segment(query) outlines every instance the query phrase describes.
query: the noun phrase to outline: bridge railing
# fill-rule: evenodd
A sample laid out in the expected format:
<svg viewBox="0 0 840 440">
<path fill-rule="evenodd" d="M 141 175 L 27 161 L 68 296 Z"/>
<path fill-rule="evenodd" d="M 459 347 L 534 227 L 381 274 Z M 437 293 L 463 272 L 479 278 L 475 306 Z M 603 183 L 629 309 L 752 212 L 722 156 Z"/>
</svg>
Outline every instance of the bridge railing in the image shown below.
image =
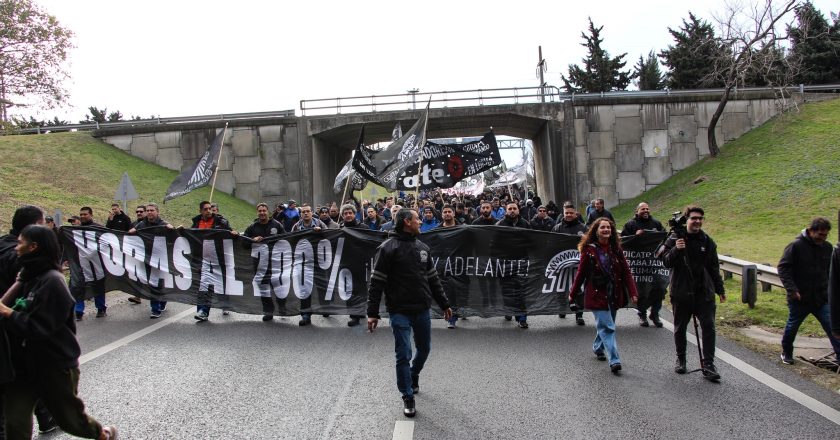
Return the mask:
<svg viewBox="0 0 840 440">
<path fill-rule="evenodd" d="M 747 303 L 752 308 L 755 304 L 757 293 L 756 289 L 759 284 L 763 293 L 770 291 L 772 286 L 780 287 L 784 287 L 779 277 L 777 269 L 771 266 L 751 262 L 724 255 L 719 255 L 720 270 L 724 273 L 724 278 L 730 278 L 734 275 L 741 276 L 741 297 L 743 303 Z"/>
<path fill-rule="evenodd" d="M 47 132 L 74 131 L 82 131 L 95 130 L 105 128 L 128 127 L 173 124 L 177 124 L 223 120 L 225 121 L 247 119 L 278 118 L 289 117 L 295 117 L 295 109 L 278 111 L 240 113 L 207 115 L 172 117 L 161 117 L 149 119 L 145 119 L 99 123 L 75 124 L 56 126 L 47 126 L 14 130 L 14 134 L 39 134 Z"/>
<path fill-rule="evenodd" d="M 557 86 L 546 86 L 464 90 L 429 92 L 410 91 L 406 93 L 310 99 L 300 100 L 300 109 L 303 115 L 323 115 L 347 113 L 412 110 L 423 107 L 427 101 L 434 108 L 549 102 L 562 102 L 568 100 L 573 102 L 612 97 L 645 97 L 668 96 L 686 96 L 725 92 L 723 88 L 709 89 L 630 91 L 621 91 L 579 94 L 561 92 Z M 770 87 L 735 88 L 735 94 L 753 92 L 784 92 L 788 93 L 823 92 L 840 92 L 840 84 L 829 85 Z"/>
</svg>

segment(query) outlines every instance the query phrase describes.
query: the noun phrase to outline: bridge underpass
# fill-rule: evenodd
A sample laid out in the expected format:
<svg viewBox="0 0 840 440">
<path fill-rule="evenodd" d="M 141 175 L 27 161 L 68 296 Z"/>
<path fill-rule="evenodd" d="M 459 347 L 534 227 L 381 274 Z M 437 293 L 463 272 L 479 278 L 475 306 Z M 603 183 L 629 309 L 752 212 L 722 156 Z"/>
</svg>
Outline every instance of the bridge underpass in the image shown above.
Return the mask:
<svg viewBox="0 0 840 440">
<path fill-rule="evenodd" d="M 537 191 L 544 200 L 571 198 L 573 191 L 571 185 L 574 169 L 569 160 L 564 161 L 563 146 L 562 138 L 563 114 L 562 103 L 549 104 L 527 104 L 472 108 L 430 109 L 427 133 L 428 139 L 481 136 L 492 128 L 496 136 L 508 136 L 530 140 L 533 145 Z M 332 195 L 334 177 L 349 158 L 357 142 L 361 126 L 365 126 L 365 144 L 390 141 L 394 125 L 399 122 L 405 132 L 422 116 L 422 111 L 399 111 L 393 112 L 370 113 L 306 118 L 312 144 L 313 163 L 320 163 L 321 167 L 313 178 L 313 191 L 317 200 L 328 200 Z M 570 166 L 570 178 L 565 180 L 563 170 Z"/>
</svg>

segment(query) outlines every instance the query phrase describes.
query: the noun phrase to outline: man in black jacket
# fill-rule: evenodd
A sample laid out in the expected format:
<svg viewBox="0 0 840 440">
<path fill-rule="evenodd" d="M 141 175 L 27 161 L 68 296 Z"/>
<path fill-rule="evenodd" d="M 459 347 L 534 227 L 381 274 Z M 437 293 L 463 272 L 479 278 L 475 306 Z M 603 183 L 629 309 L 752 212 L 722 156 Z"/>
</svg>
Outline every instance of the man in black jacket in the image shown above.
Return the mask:
<svg viewBox="0 0 840 440">
<path fill-rule="evenodd" d="M 94 303 L 97 310 L 96 318 L 107 317 L 107 310 L 104 279 L 91 281 L 86 281 L 83 279 L 77 279 L 71 270 L 70 290 L 76 300 L 75 311 L 75 316 L 77 321 L 82 321 L 85 308 L 85 298 L 88 292 L 93 292 Z M 92 208 L 86 206 L 79 209 L 79 226 L 96 227 L 102 228 L 103 226 L 93 221 L 93 215 Z"/>
<path fill-rule="evenodd" d="M 492 205 L 488 202 L 483 202 L 480 206 L 480 215 L 477 219 L 472 222 L 472 225 L 494 225 L 498 222 L 493 216 L 493 210 Z"/>
<path fill-rule="evenodd" d="M 341 229 L 350 228 L 366 230 L 370 230 L 367 226 L 361 223 L 356 216 L 357 211 L 355 205 L 351 203 L 347 203 L 342 205 L 340 210 L 343 221 L 341 225 Z M 347 325 L 350 327 L 355 327 L 359 325 L 361 320 L 365 316 L 359 315 L 350 315 Z M 308 320 L 305 324 L 301 324 L 305 320 L 301 320 L 298 325 L 308 325 Z"/>
<path fill-rule="evenodd" d="M 552 232 L 581 236 L 586 233 L 587 227 L 583 224 L 579 215 L 574 205 L 570 200 L 563 203 L 563 214 L 552 230 Z M 583 316 L 583 295 L 578 295 L 574 304 L 570 304 L 575 313 L 576 324 L 580 326 L 586 325 Z M 566 313 L 560 313 L 559 317 L 565 319 Z"/>
<path fill-rule="evenodd" d="M 777 267 L 780 278 L 786 291 L 789 314 L 782 339 L 782 362 L 789 365 L 794 363 L 793 354 L 793 343 L 801 324 L 810 313 L 818 320 L 829 338 L 837 358 L 840 359 L 840 342 L 832 335 L 828 302 L 828 289 L 832 247 L 827 241 L 828 234 L 831 228 L 830 222 L 824 218 L 819 217 L 812 220 L 811 225 L 786 247 Z"/>
<path fill-rule="evenodd" d="M 416 239 L 420 232 L 420 218 L 416 211 L 402 208 L 395 217 L 395 229 L 397 236 L 390 238 L 379 246 L 375 255 L 368 294 L 367 313 L 367 325 L 370 333 L 376 329 L 380 316 L 379 312 L 381 298 L 384 293 L 395 341 L 397 386 L 402 395 L 405 417 L 414 417 L 416 413 L 414 395 L 419 392 L 419 376 L 430 352 L 431 342 L 431 324 L 430 309 L 432 298 L 438 304 L 447 320 L 451 318 L 452 312 L 433 263 L 429 247 Z M 412 330 L 417 350 L 412 360 Z"/>
<path fill-rule="evenodd" d="M 257 213 L 257 218 L 245 231 L 243 235 L 251 239 L 255 242 L 260 242 L 266 238 L 286 232 L 282 223 L 273 218 L 269 213 L 269 209 L 267 203 L 260 203 L 256 205 Z M 285 309 L 285 298 L 280 298 L 274 295 L 260 297 L 264 314 L 262 320 L 266 322 L 273 320 L 275 308 L 272 297 L 275 299 L 281 312 Z"/>
<path fill-rule="evenodd" d="M 146 231 L 153 233 L 165 234 L 165 231 L 160 231 L 160 228 L 173 229 L 175 228 L 160 217 L 159 206 L 155 203 L 148 203 L 144 208 L 144 219 L 135 224 L 128 232 L 133 235 L 139 230 L 154 228 L 159 228 L 152 231 Z M 162 312 L 166 310 L 167 301 L 150 300 L 150 319 L 157 319 L 161 317 Z M 158 287 L 150 285 L 150 290 L 154 293 L 160 294 Z M 134 297 L 136 301 L 132 301 L 129 297 L 129 301 L 139 304 L 141 298 Z"/>
<path fill-rule="evenodd" d="M 132 221 L 123 211 L 118 203 L 113 203 L 106 223 L 106 228 L 122 231 L 127 231 L 131 229 Z"/>
<path fill-rule="evenodd" d="M 641 202 L 637 206 L 634 218 L 628 221 L 624 226 L 621 233 L 622 237 L 644 234 L 646 232 L 664 232 L 665 230 L 662 224 L 651 216 L 649 206 L 646 202 Z M 658 329 L 664 326 L 659 317 L 659 312 L 661 308 L 665 293 L 665 290 L 653 290 L 644 295 L 640 295 L 637 308 L 640 326 L 645 327 L 649 327 L 649 323 L 647 317 L 647 309 L 650 308 L 650 319 Z"/>
<path fill-rule="evenodd" d="M 521 314 L 515 315 L 516 321 L 521 329 L 528 329 L 529 327 L 527 320 L 527 306 L 525 302 L 525 287 L 521 279 L 516 276 L 510 276 L 499 279 L 502 286 L 502 294 L 505 308 L 509 310 L 515 310 Z M 530 229 L 530 224 L 520 216 L 519 206 L 514 202 L 509 202 L 505 208 L 505 216 L 495 224 L 498 226 L 505 226 L 517 228 Z M 505 315 L 505 320 L 511 320 L 511 315 Z"/>
<path fill-rule="evenodd" d="M 675 324 L 675 342 L 677 357 L 675 372 L 679 374 L 686 374 L 686 331 L 692 316 L 696 316 L 702 330 L 702 344 L 703 362 L 701 366 L 704 377 L 715 381 L 721 378 L 714 365 L 715 337 L 715 309 L 714 294 L 720 295 L 720 302 L 725 302 L 726 298 L 722 279 L 720 274 L 716 243 L 702 229 L 704 218 L 704 210 L 697 206 L 690 206 L 685 209 L 687 235 L 683 238 L 674 233 L 667 239 L 663 251 L 658 254 L 665 266 L 671 269 L 670 292 Z"/>
<path fill-rule="evenodd" d="M 552 218 L 547 215 L 547 208 L 544 206 L 538 206 L 536 215 L 530 220 L 530 222 L 532 229 L 550 232 L 555 226 L 555 222 Z"/>
<path fill-rule="evenodd" d="M 597 218 L 605 217 L 615 222 L 611 212 L 605 209 L 605 202 L 603 198 L 599 198 L 594 200 L 594 209 L 588 214 L 586 222 L 587 226 L 591 225 Z"/>
<path fill-rule="evenodd" d="M 214 214 L 212 210 L 212 204 L 208 201 L 200 201 L 200 214 L 192 218 L 192 224 L 191 228 L 196 229 L 214 229 L 230 231 L 234 235 L 238 235 L 237 231 L 233 231 L 228 222 L 224 217 Z M 204 322 L 209 319 L 210 305 L 209 292 L 206 294 L 199 294 L 197 309 L 194 319 L 198 322 Z M 223 308 L 223 315 L 227 315 L 230 313 Z"/>
</svg>

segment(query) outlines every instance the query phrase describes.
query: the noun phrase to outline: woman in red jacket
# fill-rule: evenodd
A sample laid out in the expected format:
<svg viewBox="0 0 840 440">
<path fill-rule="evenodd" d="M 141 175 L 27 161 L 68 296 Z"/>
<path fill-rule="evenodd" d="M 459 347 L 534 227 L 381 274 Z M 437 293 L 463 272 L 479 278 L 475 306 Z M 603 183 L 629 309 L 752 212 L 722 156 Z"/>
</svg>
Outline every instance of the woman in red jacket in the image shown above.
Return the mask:
<svg viewBox="0 0 840 440">
<path fill-rule="evenodd" d="M 593 313 L 596 321 L 596 335 L 593 345 L 593 351 L 599 360 L 609 360 L 610 369 L 615 375 L 622 369 L 615 337 L 615 317 L 618 309 L 628 304 L 628 297 L 636 303 L 638 296 L 634 280 L 620 244 L 614 222 L 603 217 L 594 221 L 588 231 L 581 240 L 578 246 L 580 253 L 580 263 L 570 294 L 570 303 L 572 303 L 582 286 L 584 290 L 584 306 Z"/>
</svg>

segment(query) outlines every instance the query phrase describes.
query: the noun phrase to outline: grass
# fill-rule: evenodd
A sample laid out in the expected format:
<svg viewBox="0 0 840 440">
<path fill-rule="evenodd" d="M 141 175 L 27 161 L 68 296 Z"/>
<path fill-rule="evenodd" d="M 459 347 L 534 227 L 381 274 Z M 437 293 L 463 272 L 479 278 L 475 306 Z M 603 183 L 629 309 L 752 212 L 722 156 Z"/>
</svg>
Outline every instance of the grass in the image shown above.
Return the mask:
<svg viewBox="0 0 840 440">
<path fill-rule="evenodd" d="M 14 209 L 24 204 L 32 204 L 42 207 L 50 215 L 60 208 L 64 219 L 77 214 L 82 206 L 93 207 L 95 221 L 104 225 L 123 172 L 127 172 L 140 197 L 139 201 L 129 201 L 128 217 L 134 218 L 132 207 L 145 202 L 156 202 L 160 205 L 162 217 L 172 224 L 190 226 L 190 219 L 198 213 L 198 203 L 209 198 L 209 186 L 162 204 L 164 193 L 178 173 L 132 156 L 83 132 L 36 135 L 0 136 L 0 157 L 4 158 L 0 177 L 0 232 L 9 230 Z M 219 203 L 222 214 L 229 219 L 235 229 L 243 231 L 255 219 L 255 208 L 248 203 L 216 190 L 212 201 Z"/>
<path fill-rule="evenodd" d="M 818 216 L 828 217 L 837 229 L 836 222 L 840 200 L 840 142 L 837 135 L 837 125 L 840 120 L 840 99 L 804 105 L 800 112 L 785 114 L 725 145 L 717 158 L 707 158 L 676 174 L 661 185 L 613 209 L 614 216 L 621 222 L 632 217 L 636 205 L 643 200 L 650 204 L 654 216 L 665 224 L 671 213 L 693 204 L 704 207 L 706 220 L 704 228 L 716 241 L 720 253 L 755 262 L 776 266 L 785 246 L 806 227 L 812 218 Z M 736 327 L 756 325 L 778 332 L 783 329 L 787 314 L 784 291 L 774 288 L 771 292 L 760 293 L 754 310 L 740 302 L 740 279 L 725 283 L 730 300 L 718 308 L 719 323 Z M 815 319 L 810 316 L 799 332 L 804 335 L 826 336 Z M 703 181 L 693 183 L 703 176 Z"/>
</svg>

